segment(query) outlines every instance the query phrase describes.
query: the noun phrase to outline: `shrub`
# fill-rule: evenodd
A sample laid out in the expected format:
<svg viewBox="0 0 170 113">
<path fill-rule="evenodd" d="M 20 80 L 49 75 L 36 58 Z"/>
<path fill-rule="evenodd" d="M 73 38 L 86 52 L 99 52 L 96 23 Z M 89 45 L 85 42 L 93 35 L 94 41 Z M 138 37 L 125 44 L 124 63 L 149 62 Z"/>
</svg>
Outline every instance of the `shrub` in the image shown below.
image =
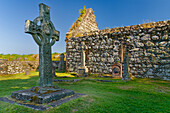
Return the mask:
<svg viewBox="0 0 170 113">
<path fill-rule="evenodd" d="M 78 17 L 78 21 L 82 22 L 80 21 L 82 21 L 82 17 L 80 17 L 79 19 Z"/>
</svg>

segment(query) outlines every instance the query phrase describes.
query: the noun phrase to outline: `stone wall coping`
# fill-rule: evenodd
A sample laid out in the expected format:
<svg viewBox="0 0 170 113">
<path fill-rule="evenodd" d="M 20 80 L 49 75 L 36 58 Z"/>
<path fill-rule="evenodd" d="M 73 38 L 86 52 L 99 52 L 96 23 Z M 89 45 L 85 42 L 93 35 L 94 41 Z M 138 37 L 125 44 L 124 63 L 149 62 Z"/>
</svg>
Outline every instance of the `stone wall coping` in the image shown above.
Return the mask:
<svg viewBox="0 0 170 113">
<path fill-rule="evenodd" d="M 128 32 L 144 32 L 142 31 L 138 31 L 142 29 L 160 28 L 165 26 L 169 26 L 170 24 L 170 20 L 166 20 L 168 21 L 162 21 L 147 23 L 135 25 L 120 27 L 119 27 L 108 29 L 99 30 L 95 31 L 87 32 L 83 33 L 83 36 L 82 37 L 90 36 L 103 35 L 111 34 L 112 33 L 114 35 L 121 35 L 119 34 L 123 35 L 122 34 L 126 35 L 130 33 Z M 76 38 L 74 37 L 70 37 L 69 39 Z M 68 40 L 67 38 L 66 41 Z"/>
</svg>

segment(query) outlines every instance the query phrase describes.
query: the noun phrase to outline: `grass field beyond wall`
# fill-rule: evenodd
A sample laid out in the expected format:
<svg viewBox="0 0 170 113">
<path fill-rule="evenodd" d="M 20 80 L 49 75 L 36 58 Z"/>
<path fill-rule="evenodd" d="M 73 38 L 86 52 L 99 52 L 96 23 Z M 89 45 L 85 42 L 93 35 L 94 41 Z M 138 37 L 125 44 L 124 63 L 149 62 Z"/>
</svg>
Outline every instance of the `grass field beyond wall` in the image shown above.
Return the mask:
<svg viewBox="0 0 170 113">
<path fill-rule="evenodd" d="M 77 93 L 81 93 L 86 94 L 89 96 L 81 97 L 63 104 L 57 107 L 44 111 L 44 113 L 69 113 L 73 112 L 84 113 L 147 113 L 166 113 L 170 112 L 170 82 L 168 81 L 148 79 L 135 79 L 132 81 L 126 82 L 120 81 L 122 82 L 99 82 L 90 80 L 87 77 L 87 79 L 80 81 L 76 83 L 54 83 L 54 85 L 57 85 L 62 88 L 74 90 Z M 4 76 L 0 76 L 0 97 L 5 97 L 10 95 L 14 91 L 28 89 L 34 86 L 38 86 L 38 80 L 39 80 L 37 72 L 33 72 L 30 76 L 22 74 L 16 75 Z M 0 101 L 0 113 L 41 113 L 41 111 L 38 111 L 28 108 L 14 104 L 10 104 Z"/>
</svg>

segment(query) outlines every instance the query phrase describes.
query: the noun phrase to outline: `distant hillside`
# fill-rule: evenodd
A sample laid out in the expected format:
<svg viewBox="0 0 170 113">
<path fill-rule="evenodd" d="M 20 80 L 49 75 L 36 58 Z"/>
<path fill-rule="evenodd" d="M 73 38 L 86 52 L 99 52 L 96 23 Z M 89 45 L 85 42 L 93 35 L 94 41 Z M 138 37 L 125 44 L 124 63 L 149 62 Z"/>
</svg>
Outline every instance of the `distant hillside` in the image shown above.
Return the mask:
<svg viewBox="0 0 170 113">
<path fill-rule="evenodd" d="M 0 59 L 7 59 L 9 61 L 38 61 L 39 59 L 39 55 L 37 54 L 21 55 L 15 54 L 0 54 Z M 60 54 L 62 53 L 56 53 L 56 52 L 52 54 L 52 60 L 57 61 L 61 60 L 60 59 Z M 65 54 L 67 53 L 64 53 L 65 57 L 66 55 Z M 66 58 L 65 59 L 66 61 Z"/>
</svg>

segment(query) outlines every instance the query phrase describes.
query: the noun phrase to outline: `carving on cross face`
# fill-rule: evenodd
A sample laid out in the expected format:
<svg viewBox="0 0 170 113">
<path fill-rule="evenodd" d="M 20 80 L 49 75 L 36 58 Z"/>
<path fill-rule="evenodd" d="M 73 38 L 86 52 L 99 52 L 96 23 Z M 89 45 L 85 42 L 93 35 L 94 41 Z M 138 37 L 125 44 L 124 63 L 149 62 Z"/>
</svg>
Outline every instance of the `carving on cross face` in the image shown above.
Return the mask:
<svg viewBox="0 0 170 113">
<path fill-rule="evenodd" d="M 53 24 L 50 19 L 50 7 L 47 6 L 43 4 L 41 4 L 39 5 L 40 9 L 40 16 L 39 16 L 33 20 L 33 22 L 29 20 L 26 20 L 25 25 L 25 32 L 31 34 L 33 37 L 35 41 L 39 46 L 48 44 L 49 45 L 51 46 L 54 45 L 55 41 L 58 41 L 59 39 L 59 33 L 60 35 L 59 31 L 55 30 L 55 28 Z M 36 24 L 40 21 L 41 24 L 39 25 Z M 41 38 L 38 38 L 39 37 Z"/>
</svg>

